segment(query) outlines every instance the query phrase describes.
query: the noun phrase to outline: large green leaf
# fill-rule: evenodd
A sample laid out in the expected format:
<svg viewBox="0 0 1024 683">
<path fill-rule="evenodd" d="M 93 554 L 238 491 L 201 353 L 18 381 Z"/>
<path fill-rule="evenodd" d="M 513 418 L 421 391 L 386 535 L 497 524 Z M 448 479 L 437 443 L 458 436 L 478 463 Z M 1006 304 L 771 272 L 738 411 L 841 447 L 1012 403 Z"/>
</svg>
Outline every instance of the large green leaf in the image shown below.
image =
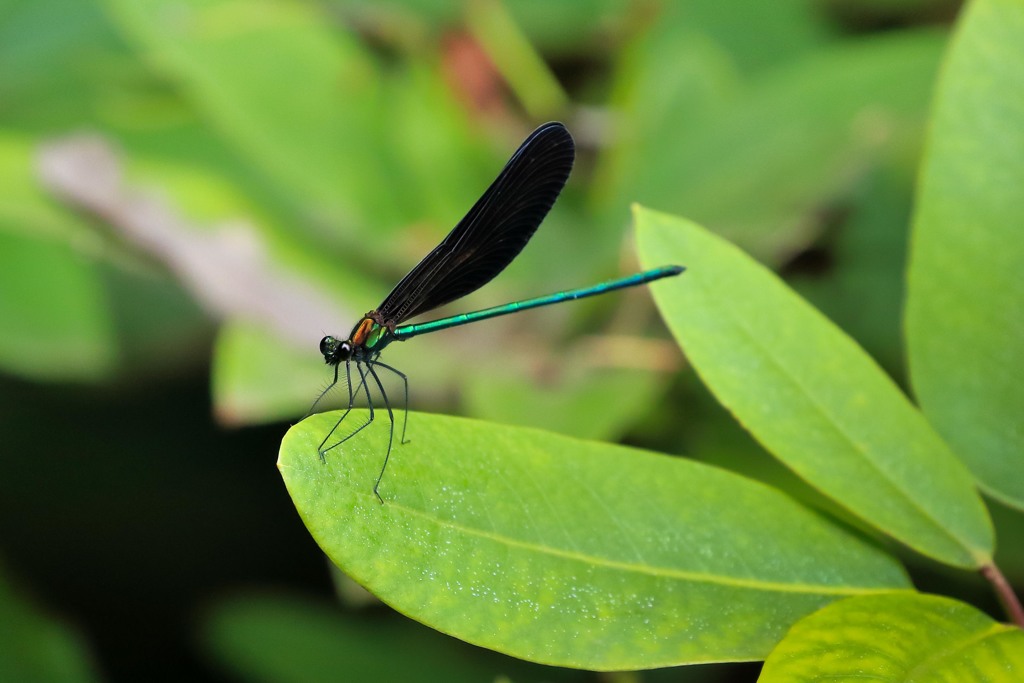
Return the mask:
<svg viewBox="0 0 1024 683">
<path fill-rule="evenodd" d="M 758 683 L 802 683 L 806 681 L 853 681 L 868 680 L 880 683 L 973 683 L 1014 683 L 1024 680 L 1024 630 L 997 623 L 975 608 L 954 600 L 938 596 L 902 593 L 876 596 L 860 596 L 836 602 L 797 623 L 766 661 Z"/>
<path fill-rule="evenodd" d="M 762 659 L 792 621 L 839 597 L 907 587 L 907 580 L 896 561 L 866 542 L 766 486 L 708 466 L 613 445 L 582 441 L 541 431 L 417 413 L 409 415 L 409 443 L 395 443 L 380 489 L 382 505 L 371 491 L 387 449 L 388 421 L 380 410 L 375 422 L 320 461 L 317 450 L 340 413 L 317 414 L 289 430 L 283 442 L 278 464 L 297 509 L 318 543 L 338 566 L 388 604 L 423 623 L 473 643 L 536 662 L 593 669 L 639 669 L 695 662 Z M 349 415 L 348 432 L 367 417 L 362 410 Z"/>
<path fill-rule="evenodd" d="M 969 474 L 900 390 L 861 348 L 766 269 L 726 241 L 686 220 L 639 208 L 636 213 L 640 258 L 648 267 L 668 262 L 685 264 L 689 270 L 681 277 L 652 287 L 657 304 L 695 369 L 716 396 L 767 449 L 810 483 L 861 518 L 923 554 L 954 565 L 974 568 L 990 560 L 993 544 L 992 527 Z"/>
<path fill-rule="evenodd" d="M 1019 371 L 1024 364 L 1024 281 L 1019 274 L 1024 258 L 1024 96 L 1024 5 L 1018 0 L 979 0 L 968 5 L 951 49 L 937 94 L 927 154 L 920 178 L 909 273 L 906 328 L 912 384 L 924 410 L 988 493 L 1024 510 L 1024 429 L 1024 388 Z"/>
</svg>

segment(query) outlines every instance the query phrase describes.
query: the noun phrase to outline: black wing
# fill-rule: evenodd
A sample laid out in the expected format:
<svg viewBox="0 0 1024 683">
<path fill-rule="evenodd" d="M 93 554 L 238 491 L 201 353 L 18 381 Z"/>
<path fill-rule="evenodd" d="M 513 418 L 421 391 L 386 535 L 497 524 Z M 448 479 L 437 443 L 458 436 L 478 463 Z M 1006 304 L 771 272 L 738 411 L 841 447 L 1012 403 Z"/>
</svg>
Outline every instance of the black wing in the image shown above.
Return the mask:
<svg viewBox="0 0 1024 683">
<path fill-rule="evenodd" d="M 465 216 L 433 251 L 400 281 L 377 309 L 381 320 L 390 324 L 396 324 L 462 297 L 486 284 L 503 270 L 523 249 L 551 208 L 569 176 L 574 160 L 574 145 L 572 137 L 562 123 L 543 124 L 527 138 L 507 163 L 496 179 Z"/>
</svg>

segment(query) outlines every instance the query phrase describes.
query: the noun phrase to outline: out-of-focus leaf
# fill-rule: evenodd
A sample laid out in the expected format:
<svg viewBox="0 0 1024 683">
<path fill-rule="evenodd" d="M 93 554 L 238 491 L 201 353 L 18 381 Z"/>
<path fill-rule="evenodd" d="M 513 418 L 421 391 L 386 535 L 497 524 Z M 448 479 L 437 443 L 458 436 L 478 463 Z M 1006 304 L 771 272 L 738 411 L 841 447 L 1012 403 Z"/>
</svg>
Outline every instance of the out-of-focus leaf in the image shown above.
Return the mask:
<svg viewBox="0 0 1024 683">
<path fill-rule="evenodd" d="M 803 271 L 799 261 L 792 265 L 798 270 L 786 279 L 804 297 L 848 333 L 889 371 L 902 373 L 904 357 L 901 330 L 901 319 L 912 183 L 909 173 L 887 166 L 870 175 L 852 198 L 850 213 L 843 217 L 832 233 L 826 233 L 808 258 L 821 261 Z"/>
<path fill-rule="evenodd" d="M 952 20 L 961 4 L 956 0 L 835 0 L 827 5 L 834 19 L 841 21 L 849 28 L 871 29 L 914 22 L 945 20 Z"/>
<path fill-rule="evenodd" d="M 117 348 L 106 292 L 97 271 L 95 257 L 99 250 L 98 242 L 79 221 L 50 204 L 34 185 L 31 176 L 33 165 L 30 143 L 14 136 L 4 134 L 0 139 L 0 212 L 0 366 L 10 372 L 39 379 L 95 380 L 109 375 L 115 367 Z"/>
<path fill-rule="evenodd" d="M 991 523 L 968 472 L 890 378 L 855 343 L 766 269 L 729 243 L 689 221 L 637 207 L 636 214 L 639 251 L 647 268 L 664 262 L 685 264 L 689 270 L 681 277 L 651 285 L 667 323 L 700 376 L 716 396 L 767 449 L 815 487 L 870 524 L 925 555 L 956 566 L 977 567 L 990 561 L 994 542 Z"/>
<path fill-rule="evenodd" d="M 262 230 L 242 218 L 261 214 L 245 202 L 226 178 L 195 167 L 146 158 L 131 165 L 143 167 L 143 176 L 160 181 L 164 196 L 170 194 L 177 203 L 161 201 L 143 181 L 123 182 L 121 163 L 104 140 L 89 136 L 54 142 L 47 146 L 40 165 L 47 183 L 69 202 L 106 220 L 129 243 L 163 264 L 212 316 L 230 326 L 218 345 L 214 360 L 213 383 L 217 414 L 226 422 L 236 424 L 299 416 L 308 406 L 323 375 L 313 375 L 313 367 L 323 367 L 315 348 L 325 329 L 346 330 L 357 315 L 350 312 L 346 321 L 342 310 L 331 303 L 330 291 L 371 302 L 382 295 L 356 274 L 334 267 L 324 257 L 285 240 L 280 232 Z M 202 216 L 211 222 L 191 221 L 188 214 Z M 305 362 L 294 352 L 302 348 Z"/>
<path fill-rule="evenodd" d="M 649 405 L 664 388 L 665 383 L 654 370 L 594 367 L 576 363 L 572 368 L 553 369 L 553 378 L 530 377 L 530 373 L 509 373 L 510 367 L 491 368 L 489 372 L 474 374 L 466 386 L 466 409 L 472 416 L 491 421 L 542 428 L 579 438 L 613 440 L 619 437 L 649 409 Z"/>
<path fill-rule="evenodd" d="M 4 633 L 0 641 L 0 680 L 21 683 L 84 683 L 100 680 L 87 648 L 75 632 L 52 617 L 42 614 L 21 596 L 15 594 L 14 586 L 0 575 L 0 632 Z"/>
<path fill-rule="evenodd" d="M 635 13 L 637 7 L 628 0 L 592 0 L 581 3 L 576 2 L 554 3 L 543 0 L 517 0 L 508 4 L 509 11 L 532 41 L 547 53 L 556 54 L 588 49 L 588 41 L 599 40 L 606 34 L 608 26 L 613 26 Z"/>
<path fill-rule="evenodd" d="M 908 584 L 900 566 L 890 556 L 766 486 L 685 460 L 538 431 L 420 413 L 409 415 L 408 444 L 395 443 L 377 500 L 372 491 L 388 444 L 388 420 L 378 412 L 377 420 L 320 460 L 317 450 L 340 413 L 316 415 L 293 427 L 284 438 L 278 464 L 297 509 L 318 543 L 341 568 L 385 602 L 419 621 L 467 641 L 535 662 L 603 670 L 649 668 L 693 662 L 763 658 L 792 621 L 841 596 L 905 588 Z M 342 427 L 345 434 L 367 419 L 365 411 L 356 411 Z"/>
<path fill-rule="evenodd" d="M 627 204 L 638 199 L 633 194 L 643 186 L 636 177 L 648 177 L 650 164 L 658 165 L 666 154 L 672 156 L 678 151 L 667 148 L 687 144 L 689 130 L 736 98 L 739 81 L 728 55 L 710 41 L 697 34 L 686 33 L 681 41 L 677 25 L 657 23 L 625 48 L 617 61 L 610 100 L 616 114 L 612 121 L 611 144 L 602 150 L 591 186 L 591 199 L 596 206 L 619 219 L 613 229 L 620 229 L 625 220 Z"/>
<path fill-rule="evenodd" d="M 820 4 L 811 0 L 785 0 L 766 3 L 756 0 L 741 0 L 724 3 L 713 0 L 688 0 L 684 2 L 667 4 L 669 16 L 661 20 L 670 23 L 676 34 L 698 31 L 709 36 L 725 49 L 743 72 L 750 72 L 787 61 L 825 43 L 830 33 Z"/>
<path fill-rule="evenodd" d="M 144 81 L 143 72 L 94 0 L 5 0 L 0 11 L 0 117 L 5 125 L 32 131 L 51 131 L 85 125 L 94 120 L 100 100 L 128 94 L 124 90 L 139 87 Z"/>
<path fill-rule="evenodd" d="M 988 493 L 1024 510 L 1024 428 L 1024 385 L 1019 371 L 1024 367 L 1024 278 L 1020 277 L 1024 254 L 1024 126 L 1024 89 L 1020 80 L 1024 59 L 1024 5 L 1014 0 L 977 0 L 968 4 L 947 60 L 938 92 L 915 213 L 909 274 L 906 326 L 912 384 L 923 408 Z"/>
<path fill-rule="evenodd" d="M 208 614 L 203 630 L 206 650 L 218 661 L 244 679 L 271 683 L 333 683 L 341 680 L 362 681 L 493 681 L 500 675 L 512 675 L 516 681 L 568 680 L 568 673 L 545 669 L 481 652 L 401 617 L 372 614 L 356 615 L 295 598 L 257 594 L 234 597 L 220 602 Z"/>
<path fill-rule="evenodd" d="M 237 319 L 221 326 L 215 346 L 211 382 L 216 415 L 222 423 L 237 425 L 299 418 L 317 396 L 317 391 L 324 388 L 331 375 L 313 344 L 304 350 L 282 341 L 262 327 Z M 321 409 L 337 405 L 345 390 L 341 387 Z"/>
<path fill-rule="evenodd" d="M 1024 679 L 1024 630 L 997 623 L 974 607 L 945 597 L 907 593 L 894 593 L 889 595 L 861 596 L 838 601 L 799 621 L 767 659 L 758 683 L 803 683 L 807 681 L 840 681 L 869 680 L 881 683 L 943 683 L 953 681 L 960 683 L 1014 683 Z"/>
<path fill-rule="evenodd" d="M 411 267 L 431 249 L 465 214 L 500 170 L 503 162 L 515 149 L 518 142 L 516 133 L 506 140 L 488 140 L 466 122 L 462 104 L 453 96 L 450 84 L 445 81 L 437 63 L 406 65 L 386 82 L 388 105 L 378 116 L 388 132 L 381 145 L 398 158 L 383 190 L 409 207 L 409 224 L 385 246 L 391 247 L 390 263 L 397 271 L 403 263 Z M 381 241 L 380 234 L 371 234 L 369 238 Z"/>
<path fill-rule="evenodd" d="M 638 161 L 628 167 L 613 195 L 618 204 L 636 201 L 659 209 L 691 216 L 772 263 L 783 261 L 810 242 L 821 229 L 814 215 L 848 191 L 854 182 L 880 158 L 914 141 L 920 129 L 944 37 L 935 33 L 903 33 L 821 49 L 762 75 L 748 88 L 717 109 L 690 121 L 687 107 L 677 108 L 675 116 L 666 116 L 662 125 L 648 126 L 625 121 L 631 144 L 637 145 Z M 668 101 L 668 92 L 658 96 Z"/>
<path fill-rule="evenodd" d="M 7 371 L 39 379 L 95 380 L 107 376 L 113 369 L 117 351 L 104 288 L 90 260 L 61 244 L 7 232 L 7 226 L 0 225 L 0 363 Z"/>
<path fill-rule="evenodd" d="M 593 41 L 605 37 L 609 26 L 615 26 L 636 10 L 630 0 L 589 0 L 585 2 L 564 2 L 554 3 L 543 0 L 517 0 L 508 4 L 508 10 L 532 42 L 547 55 L 578 54 L 593 47 Z M 423 41 L 423 36 L 436 41 L 438 35 L 464 28 L 465 5 L 447 0 L 380 0 L 370 3 L 360 0 L 331 0 L 331 5 L 340 7 L 344 15 L 358 25 L 387 38 L 399 40 L 413 38 Z"/>
<path fill-rule="evenodd" d="M 389 164 L 383 157 L 377 122 L 381 73 L 356 40 L 308 4 L 271 2 L 136 0 L 107 0 L 106 5 L 128 34 L 144 46 L 156 64 L 174 78 L 224 136 L 271 177 L 282 184 L 316 219 L 358 230 L 370 224 L 395 225 L 402 197 L 386 190 Z"/>
<path fill-rule="evenodd" d="M 40 155 L 41 176 L 54 191 L 80 209 L 91 212 L 105 220 L 130 243 L 163 263 L 211 314 L 221 318 L 239 317 L 258 321 L 282 337 L 300 342 L 315 340 L 318 325 L 334 320 L 334 312 L 329 300 L 298 275 L 275 264 L 258 230 L 243 220 L 223 221 L 212 230 L 198 228 L 178 207 L 122 181 L 121 164 L 105 140 L 91 136 L 77 136 L 49 144 Z M 216 194 L 217 203 L 230 202 L 229 193 Z"/>
<path fill-rule="evenodd" d="M 1011 584 L 1018 587 L 1024 584 L 1024 512 L 1017 508 L 1002 505 L 997 501 L 993 501 L 990 505 L 994 525 L 1000 542 L 997 547 L 995 558 L 995 563 L 1005 575 Z"/>
<path fill-rule="evenodd" d="M 506 7 L 504 3 L 492 0 L 481 0 L 467 5 L 467 23 L 470 30 L 527 111 L 533 117 L 550 118 L 566 108 L 569 99 L 546 63 L 532 46 Z"/>
</svg>

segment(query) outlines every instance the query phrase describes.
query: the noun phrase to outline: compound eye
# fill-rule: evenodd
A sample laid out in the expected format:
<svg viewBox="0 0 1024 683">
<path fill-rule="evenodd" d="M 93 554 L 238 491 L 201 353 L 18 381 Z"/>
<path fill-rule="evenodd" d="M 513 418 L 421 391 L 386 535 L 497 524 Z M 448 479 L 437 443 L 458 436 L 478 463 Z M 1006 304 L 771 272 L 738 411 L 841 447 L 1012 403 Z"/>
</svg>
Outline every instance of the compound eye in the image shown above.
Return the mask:
<svg viewBox="0 0 1024 683">
<path fill-rule="evenodd" d="M 320 351 L 325 357 L 333 355 L 334 352 L 338 344 L 337 340 L 331 336 L 326 336 L 321 339 L 319 346 Z"/>
<path fill-rule="evenodd" d="M 344 361 L 349 359 L 351 357 L 353 350 L 353 346 L 347 341 L 343 341 L 337 348 L 336 354 L 339 359 Z"/>
</svg>

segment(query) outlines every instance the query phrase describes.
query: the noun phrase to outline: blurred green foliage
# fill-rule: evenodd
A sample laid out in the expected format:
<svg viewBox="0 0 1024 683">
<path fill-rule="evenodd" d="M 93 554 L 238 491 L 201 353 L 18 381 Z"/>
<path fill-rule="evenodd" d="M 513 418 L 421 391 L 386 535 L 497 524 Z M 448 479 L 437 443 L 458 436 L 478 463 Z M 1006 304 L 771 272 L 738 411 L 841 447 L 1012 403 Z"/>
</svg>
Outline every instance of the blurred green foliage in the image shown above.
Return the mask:
<svg viewBox="0 0 1024 683">
<path fill-rule="evenodd" d="M 25 583 L 94 630 L 97 658 L 112 679 L 139 680 L 154 666 L 199 681 L 218 662 L 246 680 L 289 680 L 256 663 L 239 664 L 228 618 L 200 630 L 193 611 L 237 580 L 277 581 L 280 589 L 327 588 L 327 576 L 282 493 L 271 464 L 285 420 L 297 419 L 328 378 L 315 346 L 324 333 L 342 334 L 462 216 L 527 131 L 545 119 L 565 120 L 581 149 L 573 177 L 542 230 L 506 274 L 459 306 L 478 307 L 579 285 L 633 269 L 628 209 L 631 201 L 698 219 L 777 269 L 901 381 L 905 375 L 899 318 L 910 206 L 932 92 L 956 6 L 919 0 L 600 2 L 260 0 L 1 0 L 0 5 L 0 250 L 0 437 L 0 548 Z M 746 472 L 764 470 L 764 455 L 684 373 L 644 294 L 625 293 L 394 345 L 388 360 L 410 374 L 412 406 L 685 452 Z M 98 212 L 58 192 L 39 155 L 45 146 L 83 132 L 98 136 L 118 152 L 115 212 Z M 322 298 L 332 317 L 310 315 L 302 302 L 270 304 L 252 282 L 267 282 Z M 1019 513 L 1004 512 L 999 538 L 1020 538 L 1024 527 Z M 134 618 L 152 635 L 128 645 L 110 634 L 130 632 Z M 139 193 L 159 197 L 161 209 L 147 214 L 135 200 Z M 210 413 L 223 425 L 253 427 L 224 435 L 203 422 Z M 72 179 L 85 184 L 105 177 L 98 167 Z M 683 675 L 711 681 L 721 673 L 697 670 Z M 130 600 L 125 597 L 123 567 L 132 567 Z M 532 669 L 514 674 L 519 681 L 547 676 Z M 375 659 L 391 657 L 386 637 Z M 258 653 L 275 639 L 259 637 Z"/>
<path fill-rule="evenodd" d="M 14 584 L 3 575 L 0 579 L 0 628 L 5 636 L 0 641 L 0 679 L 25 683 L 64 681 L 68 683 L 88 683 L 100 680 L 79 635 L 53 617 L 45 614 Z"/>
</svg>

